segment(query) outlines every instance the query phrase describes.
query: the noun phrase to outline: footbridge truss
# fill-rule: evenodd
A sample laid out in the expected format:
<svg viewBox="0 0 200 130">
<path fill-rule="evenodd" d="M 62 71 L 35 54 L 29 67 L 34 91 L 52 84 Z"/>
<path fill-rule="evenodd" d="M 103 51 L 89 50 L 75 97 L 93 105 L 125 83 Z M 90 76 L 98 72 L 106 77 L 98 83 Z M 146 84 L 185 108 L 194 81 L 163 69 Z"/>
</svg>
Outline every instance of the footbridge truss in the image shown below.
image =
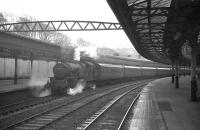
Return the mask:
<svg viewBox="0 0 200 130">
<path fill-rule="evenodd" d="M 60 21 L 36 21 L 26 22 L 12 23 L 0 24 L 0 30 L 4 32 L 35 32 L 52 31 L 83 31 L 102 30 L 122 30 L 122 25 L 121 27 L 120 23 L 105 22 L 91 21 L 71 21 L 64 20 Z"/>
</svg>

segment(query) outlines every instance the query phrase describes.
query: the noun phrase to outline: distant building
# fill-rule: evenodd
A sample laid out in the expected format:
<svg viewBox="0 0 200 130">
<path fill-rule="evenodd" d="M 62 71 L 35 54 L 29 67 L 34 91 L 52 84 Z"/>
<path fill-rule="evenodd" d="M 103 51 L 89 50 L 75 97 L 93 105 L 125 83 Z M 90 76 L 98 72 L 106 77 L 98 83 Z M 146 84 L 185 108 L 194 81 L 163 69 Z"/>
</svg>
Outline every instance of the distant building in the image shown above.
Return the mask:
<svg viewBox="0 0 200 130">
<path fill-rule="evenodd" d="M 1 12 L 0 14 L 0 24 L 3 24 L 7 22 L 7 20 Z"/>
</svg>

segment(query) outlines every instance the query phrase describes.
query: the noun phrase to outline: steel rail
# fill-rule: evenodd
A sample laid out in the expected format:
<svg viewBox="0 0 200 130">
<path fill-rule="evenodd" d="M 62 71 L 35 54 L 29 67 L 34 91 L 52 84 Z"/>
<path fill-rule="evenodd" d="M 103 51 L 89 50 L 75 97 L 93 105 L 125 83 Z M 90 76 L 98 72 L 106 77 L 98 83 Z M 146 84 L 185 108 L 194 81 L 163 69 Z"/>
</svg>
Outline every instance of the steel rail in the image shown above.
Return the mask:
<svg viewBox="0 0 200 130">
<path fill-rule="evenodd" d="M 58 98 L 52 97 L 46 97 L 46 98 L 41 100 L 41 101 L 35 98 L 31 99 L 29 99 L 22 101 L 11 104 L 3 105 L 5 106 L 0 107 L 0 119 L 5 118 L 5 116 L 10 116 L 9 113 L 14 114 L 16 113 L 14 112 L 18 112 L 23 110 L 23 111 L 27 109 L 30 109 L 31 107 L 35 107 L 39 105 L 48 103 L 53 101 L 57 99 Z"/>
<path fill-rule="evenodd" d="M 28 118 L 18 122 L 15 122 L 15 124 L 12 124 L 4 128 L 2 128 L 2 130 L 7 129 L 13 128 L 18 126 L 19 125 L 23 124 L 24 122 L 29 121 L 34 118 L 36 118 L 48 113 L 49 112 L 50 112 L 57 109 L 61 108 L 65 106 L 67 106 L 76 102 L 82 99 L 84 98 L 82 96 L 81 98 L 79 98 L 70 102 L 68 102 L 68 103 L 57 106 L 56 106 L 53 108 L 51 108 L 47 110 L 40 113 L 38 113 Z M 122 87 L 115 88 L 111 90 L 108 92 L 104 92 L 104 95 L 101 96 L 104 96 L 115 91 L 122 89 L 126 87 L 129 87 L 131 85 L 135 85 L 141 83 L 140 81 L 139 83 L 137 82 L 135 83 L 126 85 L 120 86 Z M 39 129 L 44 127 L 49 124 L 57 120 L 58 119 L 62 118 L 62 117 L 66 115 L 61 115 L 60 117 L 55 119 L 49 123 L 42 126 L 41 125 Z M 88 95 L 84 97 L 85 98 L 89 97 L 96 94 L 95 92 L 94 94 Z M 143 81 L 146 82 L 148 81 Z"/>
<path fill-rule="evenodd" d="M 90 117 L 89 118 L 85 120 L 86 121 L 75 129 L 77 130 L 85 130 L 87 129 L 100 117 L 107 111 L 115 104 L 121 99 L 128 94 L 133 91 L 145 85 L 143 84 L 141 84 L 135 87 L 130 90 L 127 91 L 120 95 L 116 97 L 112 100 L 106 105 Z M 134 98 L 134 102 L 136 101 L 136 97 L 137 99 L 140 93 Z"/>
<path fill-rule="evenodd" d="M 126 112 L 122 120 L 121 121 L 120 125 L 119 125 L 117 130 L 120 130 L 121 129 L 124 122 L 127 117 L 127 116 L 134 104 L 137 100 L 139 97 L 141 93 L 141 92 L 138 94 L 137 95 L 132 102 Z"/>
<path fill-rule="evenodd" d="M 121 88 L 120 86 L 120 88 L 115 90 L 102 95 L 102 96 L 96 98 L 92 100 L 81 106 L 76 109 L 73 110 L 66 114 L 61 116 L 61 117 L 56 119 L 49 123 L 44 126 L 40 127 L 39 130 L 42 129 L 56 121 L 69 114 L 75 111 L 76 111 L 81 108 L 91 103 L 92 102 L 93 102 L 99 99 L 100 98 L 101 98 L 109 94 L 119 90 L 122 89 L 127 88 L 125 87 L 129 87 L 133 85 L 138 85 L 136 84 L 131 84 L 126 86 Z M 143 82 L 141 83 L 137 83 L 140 84 L 146 84 L 146 81 L 145 83 Z"/>
</svg>

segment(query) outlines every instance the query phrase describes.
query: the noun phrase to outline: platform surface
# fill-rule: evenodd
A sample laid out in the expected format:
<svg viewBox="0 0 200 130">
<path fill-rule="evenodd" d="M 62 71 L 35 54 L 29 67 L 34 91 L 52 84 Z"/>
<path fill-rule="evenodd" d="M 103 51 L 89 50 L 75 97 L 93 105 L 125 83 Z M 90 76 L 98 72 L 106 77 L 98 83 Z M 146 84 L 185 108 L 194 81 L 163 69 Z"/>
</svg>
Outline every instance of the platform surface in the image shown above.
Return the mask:
<svg viewBox="0 0 200 130">
<path fill-rule="evenodd" d="M 0 80 L 0 93 L 3 93 L 16 91 L 24 89 L 26 89 L 30 86 L 28 86 L 29 79 L 19 79 L 17 85 L 16 83 L 15 85 L 13 80 Z"/>
<path fill-rule="evenodd" d="M 174 84 L 171 83 L 171 78 L 164 78 L 156 80 L 150 83 L 145 87 L 140 96 L 135 108 L 130 112 L 132 112 L 132 116 L 130 121 L 129 122 L 129 129 L 132 130 L 200 130 L 200 101 L 196 102 L 194 102 L 190 101 L 190 78 L 191 77 L 187 76 L 185 77 L 181 77 L 180 80 L 180 88 L 175 88 Z M 199 85 L 199 80 L 198 82 L 198 87 Z"/>
</svg>

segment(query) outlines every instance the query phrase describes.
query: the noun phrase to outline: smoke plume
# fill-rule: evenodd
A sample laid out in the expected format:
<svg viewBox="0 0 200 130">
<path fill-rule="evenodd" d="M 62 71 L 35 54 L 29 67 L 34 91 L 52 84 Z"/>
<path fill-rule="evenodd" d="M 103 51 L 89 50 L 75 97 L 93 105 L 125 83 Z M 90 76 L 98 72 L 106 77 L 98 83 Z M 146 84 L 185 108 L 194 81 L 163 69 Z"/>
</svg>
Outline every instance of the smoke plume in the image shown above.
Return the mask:
<svg viewBox="0 0 200 130">
<path fill-rule="evenodd" d="M 67 94 L 71 95 L 75 95 L 79 93 L 82 93 L 86 85 L 86 84 L 85 80 L 81 79 L 77 82 L 77 83 L 75 87 L 73 88 L 69 88 L 67 92 Z"/>
<path fill-rule="evenodd" d="M 96 85 L 94 83 L 91 88 L 91 89 L 95 90 L 96 89 Z"/>
<path fill-rule="evenodd" d="M 81 56 L 83 56 L 84 55 L 89 57 L 95 59 L 98 57 L 97 52 L 97 48 L 94 46 L 90 46 L 84 47 L 86 46 L 82 47 L 77 47 L 75 50 L 74 60 L 79 61 L 80 61 Z"/>
<path fill-rule="evenodd" d="M 30 86 L 31 91 L 33 95 L 33 96 L 38 97 L 42 97 L 49 96 L 51 93 L 50 89 L 48 89 L 45 85 L 47 84 L 48 80 L 48 78 L 44 78 L 40 79 L 42 78 L 38 79 L 37 77 L 32 76 L 29 82 L 28 83 L 29 87 Z"/>
<path fill-rule="evenodd" d="M 50 95 L 51 93 L 50 89 L 49 88 L 48 89 L 46 85 L 49 79 L 48 76 L 49 78 L 49 72 L 48 74 L 50 67 L 49 69 L 49 64 L 43 61 L 35 61 L 33 64 L 33 68 L 32 70 L 31 77 L 28 83 L 28 86 L 30 86 L 30 89 L 33 95 L 34 96 L 38 97 L 42 97 Z"/>
</svg>

